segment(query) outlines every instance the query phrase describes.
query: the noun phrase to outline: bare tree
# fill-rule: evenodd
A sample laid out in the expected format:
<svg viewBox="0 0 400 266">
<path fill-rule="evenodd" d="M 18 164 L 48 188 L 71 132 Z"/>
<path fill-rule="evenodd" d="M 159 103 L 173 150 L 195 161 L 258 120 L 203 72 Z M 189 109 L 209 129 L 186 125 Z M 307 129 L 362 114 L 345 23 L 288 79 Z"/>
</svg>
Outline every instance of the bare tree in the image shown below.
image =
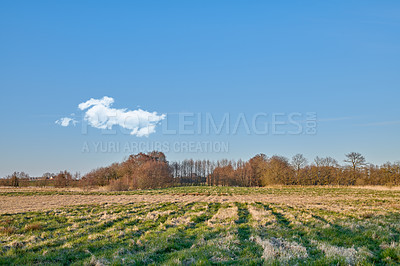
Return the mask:
<svg viewBox="0 0 400 266">
<path fill-rule="evenodd" d="M 338 161 L 331 157 L 325 157 L 325 158 L 317 156 L 314 160 L 315 165 L 318 167 L 337 167 L 338 165 Z"/>
<path fill-rule="evenodd" d="M 301 177 L 302 173 L 301 172 L 303 168 L 307 166 L 308 161 L 307 160 L 303 155 L 304 154 L 297 154 L 292 157 L 292 159 L 291 164 L 295 171 L 295 175 L 294 180 L 291 181 L 296 184 L 301 182 Z"/>
<path fill-rule="evenodd" d="M 294 168 L 295 168 L 296 172 L 299 172 L 301 168 L 302 168 L 306 166 L 308 161 L 307 160 L 303 155 L 304 154 L 297 154 L 292 157 L 292 161 L 291 163 Z"/>
<path fill-rule="evenodd" d="M 352 153 L 346 154 L 347 159 L 343 161 L 349 163 L 350 163 L 352 168 L 354 172 L 360 167 L 366 164 L 366 159 L 365 161 L 364 155 L 363 157 L 360 153 L 354 152 L 350 152 Z"/>
</svg>

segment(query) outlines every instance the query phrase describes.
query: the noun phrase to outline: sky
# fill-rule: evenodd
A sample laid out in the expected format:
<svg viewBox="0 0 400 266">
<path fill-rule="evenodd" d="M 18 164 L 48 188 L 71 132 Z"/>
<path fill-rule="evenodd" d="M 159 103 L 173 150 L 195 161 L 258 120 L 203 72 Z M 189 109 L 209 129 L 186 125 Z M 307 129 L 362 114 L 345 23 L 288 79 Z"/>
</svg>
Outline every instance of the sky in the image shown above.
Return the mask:
<svg viewBox="0 0 400 266">
<path fill-rule="evenodd" d="M 85 173 L 94 168 L 121 161 L 133 152 L 155 149 L 165 152 L 168 160 L 239 158 L 246 160 L 259 153 L 284 155 L 289 158 L 300 152 L 312 162 L 315 156 L 332 156 L 342 163 L 347 152 L 361 152 L 369 163 L 379 164 L 400 160 L 400 1 L 394 1 L 97 1 L 5 1 L 0 2 L 0 112 L 1 116 L 0 155 L 0 177 L 22 170 L 33 176 L 64 170 Z M 213 127 L 212 121 L 222 128 L 220 132 Z M 228 117 L 229 125 L 223 122 Z"/>
</svg>

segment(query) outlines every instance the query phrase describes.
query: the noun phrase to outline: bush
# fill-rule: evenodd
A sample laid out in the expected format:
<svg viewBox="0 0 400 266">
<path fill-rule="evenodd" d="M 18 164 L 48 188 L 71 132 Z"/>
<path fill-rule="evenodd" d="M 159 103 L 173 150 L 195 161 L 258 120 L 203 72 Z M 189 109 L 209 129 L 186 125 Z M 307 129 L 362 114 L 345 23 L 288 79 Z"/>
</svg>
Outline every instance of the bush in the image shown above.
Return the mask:
<svg viewBox="0 0 400 266">
<path fill-rule="evenodd" d="M 123 178 L 119 178 L 121 179 L 111 180 L 109 185 L 108 188 L 109 191 L 128 191 L 129 189 L 129 185 L 127 181 Z"/>
<path fill-rule="evenodd" d="M 58 188 L 61 188 L 69 186 L 72 184 L 72 176 L 69 172 L 65 170 L 66 171 L 61 171 L 60 173 L 55 176 L 54 181 L 54 186 Z"/>
<path fill-rule="evenodd" d="M 19 180 L 17 176 L 15 175 L 13 175 L 10 180 L 10 185 L 14 187 L 18 187 L 19 185 Z"/>
</svg>

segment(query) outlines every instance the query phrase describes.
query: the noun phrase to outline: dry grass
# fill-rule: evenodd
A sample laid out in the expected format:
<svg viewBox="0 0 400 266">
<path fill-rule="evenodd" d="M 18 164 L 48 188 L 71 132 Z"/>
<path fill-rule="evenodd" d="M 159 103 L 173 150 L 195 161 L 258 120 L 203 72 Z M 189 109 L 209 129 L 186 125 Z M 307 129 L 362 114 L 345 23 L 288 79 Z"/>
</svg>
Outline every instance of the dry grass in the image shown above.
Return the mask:
<svg viewBox="0 0 400 266">
<path fill-rule="evenodd" d="M 42 224 L 37 222 L 36 223 L 26 224 L 24 228 L 24 229 L 26 232 L 33 231 L 38 231 L 42 229 Z"/>
<path fill-rule="evenodd" d="M 212 227 L 219 226 L 223 226 L 232 225 L 236 219 L 237 221 L 238 219 L 238 207 L 236 206 L 230 206 L 227 208 L 223 208 L 219 209 L 217 213 L 208 221 L 208 225 Z"/>
<path fill-rule="evenodd" d="M 17 230 L 16 227 L 12 226 L 2 226 L 4 227 L 0 227 L 0 234 L 10 235 L 14 234 Z"/>
<path fill-rule="evenodd" d="M 248 210 L 250 214 L 253 221 L 253 224 L 257 226 L 263 226 L 267 224 L 268 223 L 274 223 L 276 222 L 276 218 L 275 217 L 270 210 L 268 211 L 263 208 L 256 206 L 252 205 L 248 205 Z"/>
<path fill-rule="evenodd" d="M 362 262 L 366 257 L 370 257 L 372 256 L 371 252 L 363 248 L 358 249 L 358 250 L 354 247 L 349 248 L 341 247 L 336 246 L 325 243 L 317 243 L 317 245 L 318 249 L 322 251 L 325 255 L 326 257 L 331 258 L 340 258 L 344 260 L 348 265 L 356 265 Z M 313 241 L 315 245 L 315 243 L 317 242 Z"/>
<path fill-rule="evenodd" d="M 183 202 L 187 203 L 196 202 L 218 202 L 222 203 L 243 202 L 241 203 L 255 202 L 281 204 L 310 209 L 323 209 L 330 211 L 352 213 L 365 216 L 365 218 L 385 213 L 389 210 L 400 210 L 400 203 L 396 193 L 389 191 L 376 195 L 371 195 L 360 193 L 354 193 L 354 188 L 344 194 L 343 192 L 336 194 L 330 190 L 328 195 L 319 195 L 307 194 L 301 195 L 293 193 L 288 195 L 284 194 L 249 195 L 221 196 L 215 195 L 211 196 L 199 195 L 201 196 L 189 195 L 171 195 L 167 194 L 163 195 L 127 195 L 123 194 L 117 195 L 60 195 L 56 194 L 52 195 L 3 196 L 0 196 L 0 213 L 17 213 L 31 211 L 40 211 L 69 206 L 91 204 L 111 204 L 115 203 L 119 204 L 123 204 L 145 202 L 149 203 L 170 202 Z"/>
<path fill-rule="evenodd" d="M 8 265 L 31 264 L 50 264 L 56 262 L 60 264 L 95 265 L 160 265 L 191 264 L 199 265 L 220 264 L 241 264 L 260 265 L 264 263 L 276 265 L 329 265 L 400 264 L 400 248 L 399 201 L 396 193 L 392 191 L 379 192 L 354 189 L 299 189 L 295 187 L 276 190 L 263 194 L 212 195 L 185 193 L 176 194 L 110 195 L 50 195 L 2 196 L 2 211 L 17 213 L 0 215 L 0 264 Z M 32 207 L 42 209 L 36 212 L 24 212 Z M 227 191 L 239 188 L 222 188 Z M 208 189 L 200 187 L 201 192 Z M 196 189 L 190 186 L 189 191 Z"/>
<path fill-rule="evenodd" d="M 278 260 L 281 262 L 286 262 L 292 259 L 304 259 L 308 257 L 307 249 L 298 243 L 292 241 L 292 242 L 281 239 L 275 238 L 273 237 L 269 239 L 263 240 L 258 236 L 250 239 L 263 247 L 263 258 L 268 261 L 272 259 L 273 260 Z"/>
</svg>

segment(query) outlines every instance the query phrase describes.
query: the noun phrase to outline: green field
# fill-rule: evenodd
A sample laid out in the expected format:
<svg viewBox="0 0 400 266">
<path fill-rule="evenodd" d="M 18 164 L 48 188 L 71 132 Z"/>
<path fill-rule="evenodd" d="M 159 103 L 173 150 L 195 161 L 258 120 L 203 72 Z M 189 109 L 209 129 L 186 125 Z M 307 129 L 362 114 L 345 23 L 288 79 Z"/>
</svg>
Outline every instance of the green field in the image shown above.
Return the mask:
<svg viewBox="0 0 400 266">
<path fill-rule="evenodd" d="M 396 265 L 400 263 L 400 220 L 398 190 L 381 190 L 346 188 L 305 188 L 297 187 L 271 188 L 185 187 L 145 191 L 125 192 L 120 194 L 166 195 L 179 197 L 183 195 L 204 195 L 206 200 L 181 202 L 139 202 L 123 204 L 100 204 L 71 206 L 42 211 L 10 214 L 4 213 L 0 215 L 0 264 L 9 265 L 15 264 L 98 265 L 152 264 L 181 265 L 237 264 L 258 265 L 266 264 L 329 265 Z M 36 195 L 39 201 L 42 195 L 61 195 L 65 193 L 109 195 L 108 192 L 2 191 L 3 197 Z M 259 196 L 255 201 L 232 200 L 208 201 L 207 196 L 221 197 L 238 195 Z M 259 200 L 260 195 L 270 196 L 271 200 Z M 322 201 L 323 197 L 335 199 L 330 201 Z M 118 192 L 110 193 L 118 198 Z"/>
</svg>

